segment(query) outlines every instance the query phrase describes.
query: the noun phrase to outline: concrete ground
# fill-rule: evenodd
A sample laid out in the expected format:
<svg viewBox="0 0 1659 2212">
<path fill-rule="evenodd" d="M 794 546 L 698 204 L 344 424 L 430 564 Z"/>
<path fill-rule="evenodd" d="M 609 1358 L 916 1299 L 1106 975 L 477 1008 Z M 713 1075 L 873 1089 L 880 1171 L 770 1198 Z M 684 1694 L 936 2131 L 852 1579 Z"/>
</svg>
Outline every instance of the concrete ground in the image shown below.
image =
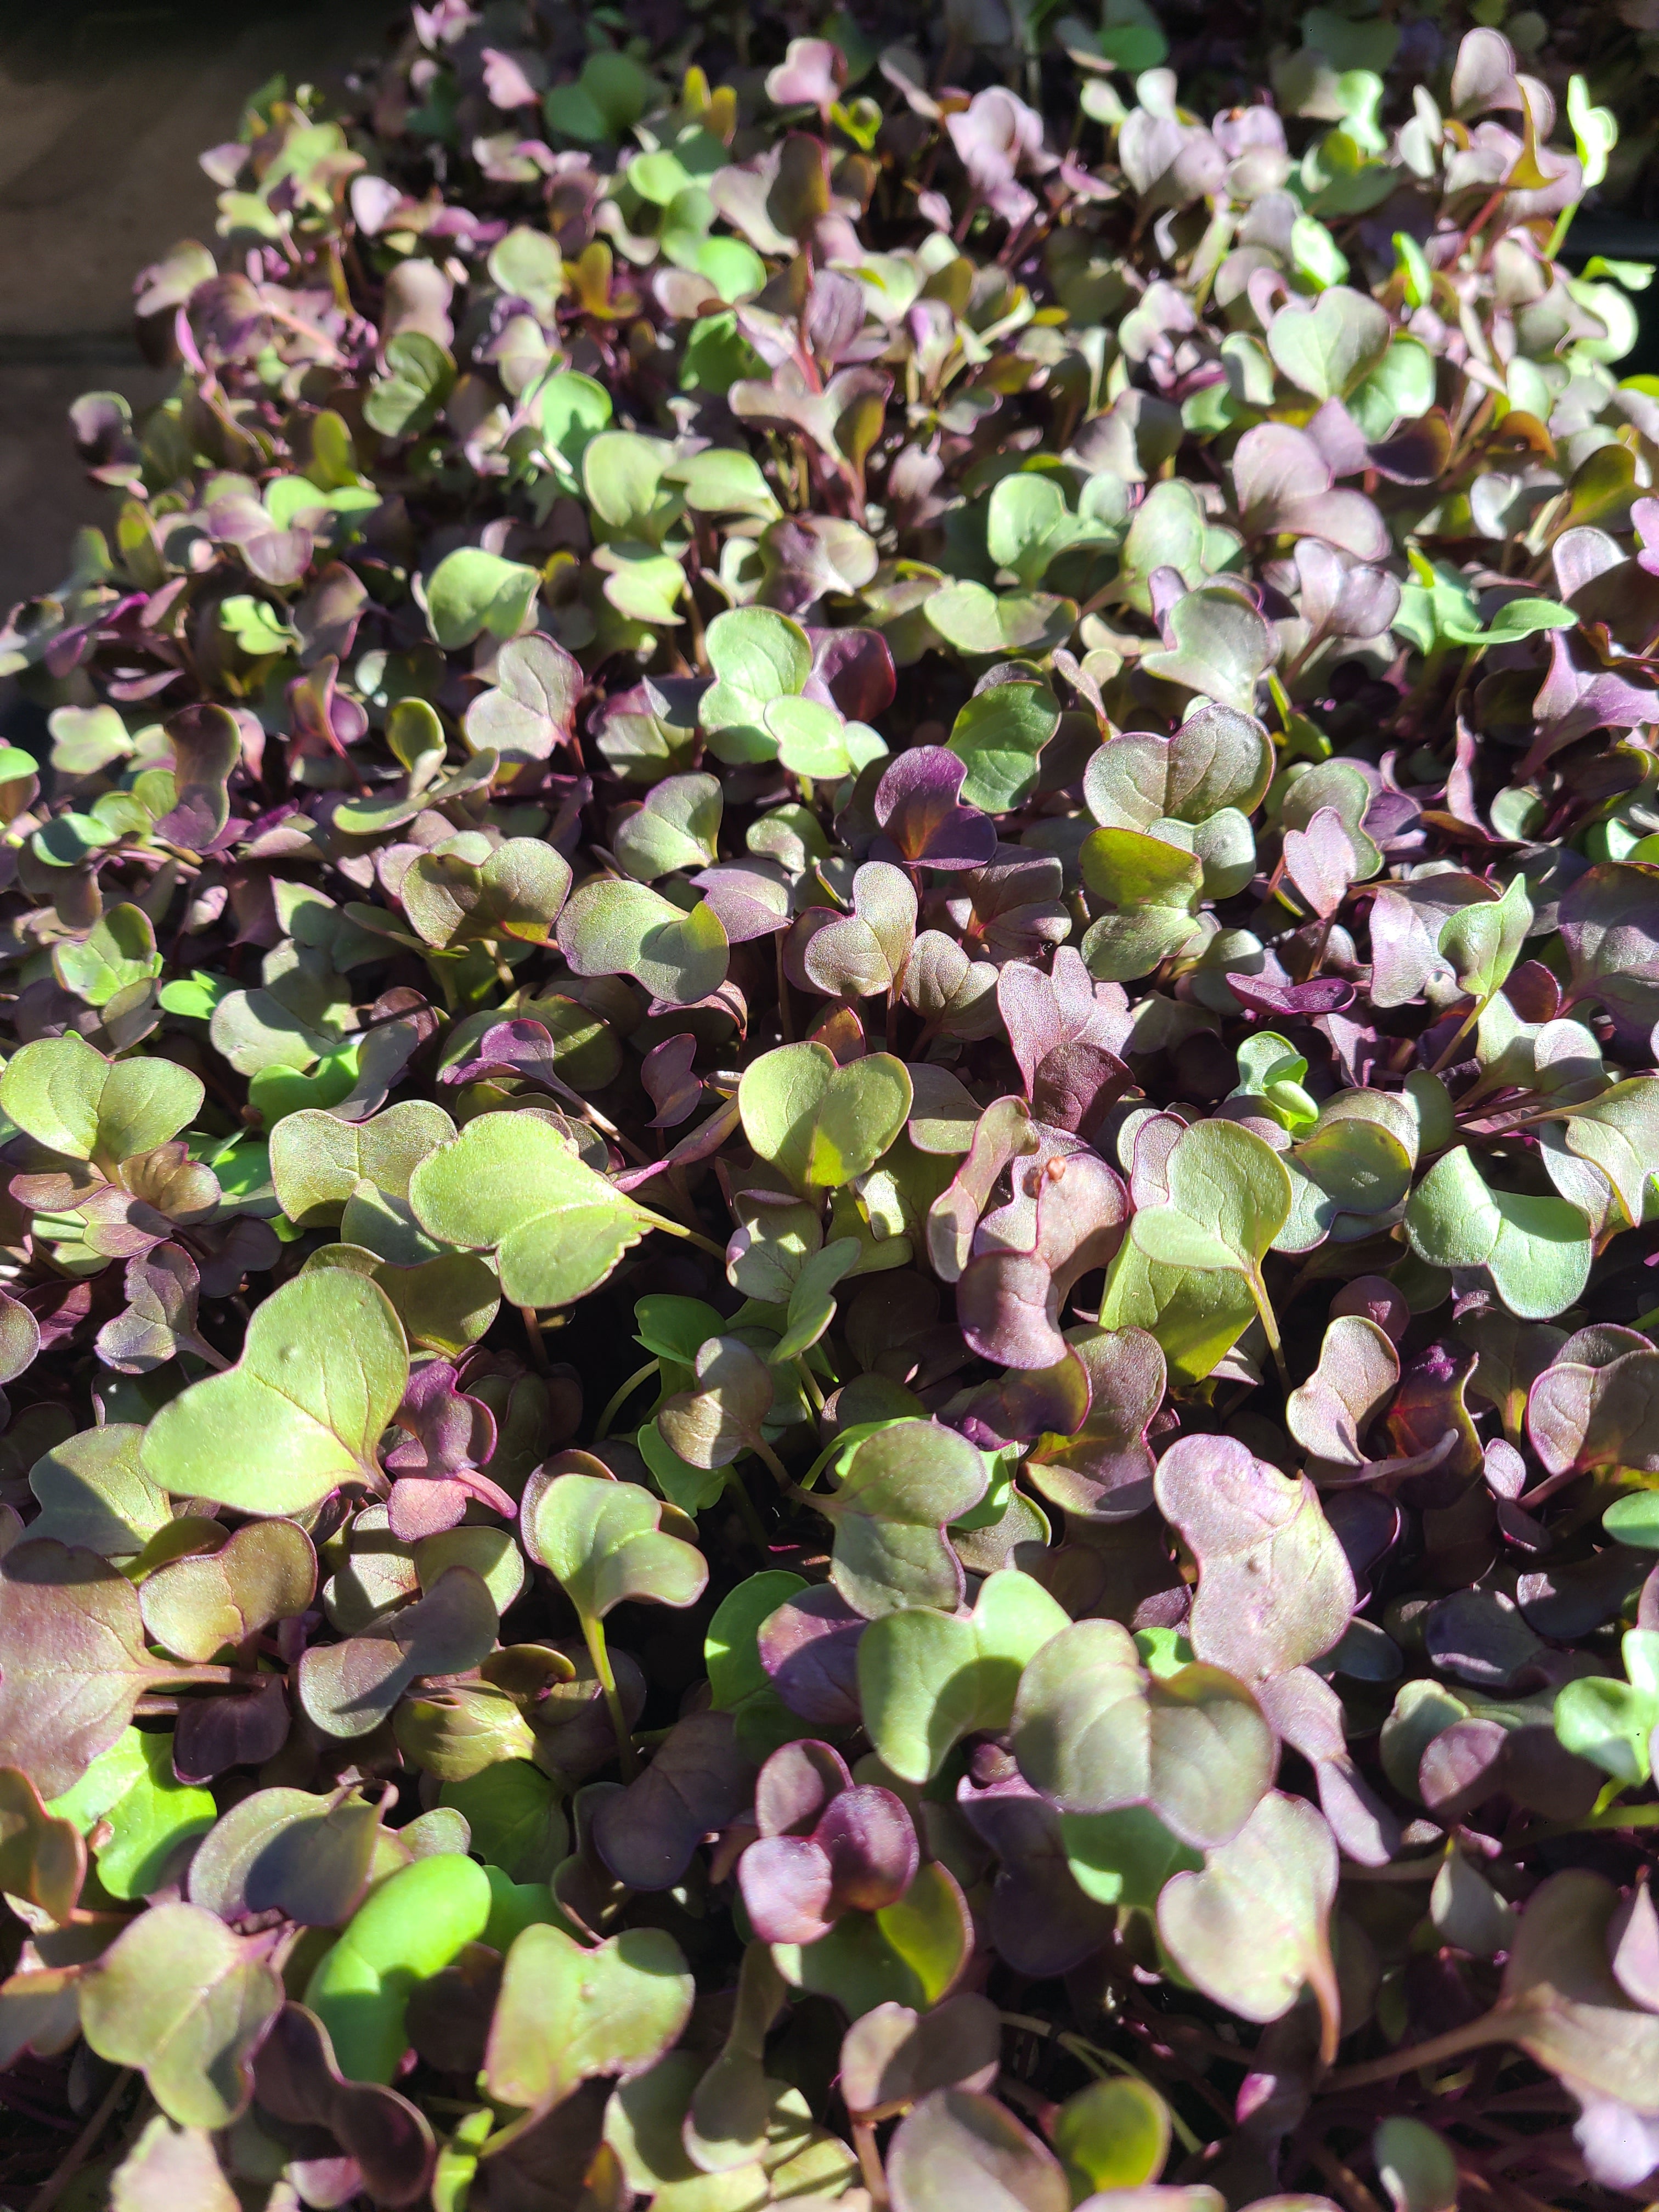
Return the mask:
<svg viewBox="0 0 1659 2212">
<path fill-rule="evenodd" d="M 60 580 L 74 529 L 112 513 L 107 493 L 84 483 L 65 421 L 68 404 L 85 389 L 118 389 L 139 409 L 162 397 L 171 379 L 143 364 L 131 339 L 131 283 L 137 270 L 185 236 L 214 241 L 215 188 L 197 164 L 201 151 L 234 136 L 246 97 L 280 70 L 293 82 L 326 82 L 357 59 L 374 54 L 404 10 L 391 0 L 48 0 L 29 7 L 8 0 L 0 5 L 0 611 Z"/>
</svg>

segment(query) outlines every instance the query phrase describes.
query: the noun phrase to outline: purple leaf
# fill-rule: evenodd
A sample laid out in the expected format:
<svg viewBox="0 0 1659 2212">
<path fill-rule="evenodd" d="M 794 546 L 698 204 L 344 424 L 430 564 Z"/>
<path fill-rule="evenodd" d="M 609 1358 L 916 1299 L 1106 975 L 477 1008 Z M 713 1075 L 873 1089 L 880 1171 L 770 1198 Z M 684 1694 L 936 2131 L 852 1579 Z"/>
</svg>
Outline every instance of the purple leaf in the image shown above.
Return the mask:
<svg viewBox="0 0 1659 2212">
<path fill-rule="evenodd" d="M 830 1800 L 810 1836 L 795 1833 L 766 1835 L 745 1850 L 738 1864 L 738 1880 L 747 1912 L 757 1935 L 769 1942 L 814 1942 L 848 1910 L 874 1911 L 896 1902 L 908 1889 L 919 1865 L 919 1848 L 911 1817 L 901 1800 L 883 1787 L 845 1788 Z"/>
<path fill-rule="evenodd" d="M 1532 706 L 1538 734 L 1516 773 L 1521 779 L 1532 776 L 1556 755 L 1581 738 L 1601 729 L 1634 729 L 1659 720 L 1659 690 L 1651 680 L 1638 681 L 1599 663 L 1581 631 L 1557 630 L 1550 635 L 1551 669 Z"/>
<path fill-rule="evenodd" d="M 980 1232 L 957 1288 L 958 1318 L 968 1342 L 978 1354 L 1020 1369 L 1050 1366 L 1066 1352 L 1059 1320 L 1073 1287 L 1089 1272 L 1107 1266 L 1121 1243 L 1130 1209 L 1120 1178 L 1092 1153 L 1075 1152 L 1049 1158 L 1045 1165 L 1016 1170 L 1030 1213 L 1026 1236 L 1009 1249 L 997 1249 Z"/>
<path fill-rule="evenodd" d="M 756 1782 L 755 1818 L 762 1837 L 810 1833 L 833 1797 L 853 1786 L 851 1775 L 840 1754 L 830 1745 L 811 1738 L 784 1745 L 766 1760 Z"/>
<path fill-rule="evenodd" d="M 979 1838 L 995 1853 L 999 1863 L 988 1913 L 988 1932 L 998 1953 L 1016 1972 L 1040 1978 L 1068 1972 L 1102 1948 L 1110 1936 L 1116 1917 L 1115 1907 L 1098 1904 L 1084 1893 L 1069 1869 L 1062 1838 L 1061 1816 L 1052 1804 L 1017 1774 L 981 1789 L 965 1777 L 957 1787 L 957 1806 Z"/>
<path fill-rule="evenodd" d="M 1224 979 L 1236 997 L 1249 1010 L 1282 1018 L 1322 1016 L 1342 1011 L 1352 1003 L 1356 994 L 1353 985 L 1339 978 L 1316 978 L 1303 983 L 1282 985 L 1264 979 L 1230 971 Z"/>
<path fill-rule="evenodd" d="M 1084 1367 L 1090 1387 L 1086 1416 L 1066 1435 L 1046 1434 L 1026 1462 L 1029 1478 L 1044 1498 L 1084 1522 L 1117 1522 L 1144 1511 L 1152 1502 L 1153 1455 L 1146 1437 L 1163 1401 L 1166 1378 L 1164 1357 L 1155 1339 L 1139 1328 L 1093 1332 L 1082 1337 L 1070 1356 Z"/>
<path fill-rule="evenodd" d="M 1089 1138 L 1128 1080 L 1128 1072 L 1119 1055 L 1127 1041 L 1130 1025 L 1121 985 L 1093 982 L 1074 948 L 1064 945 L 1055 951 L 1051 977 L 1023 963 L 1009 963 L 998 975 L 998 1006 L 1037 1121 Z"/>
<path fill-rule="evenodd" d="M 446 1476 L 488 1463 L 496 1447 L 495 1419 L 484 1402 L 457 1390 L 457 1369 L 441 1358 L 430 1360 L 412 1371 L 404 1398 L 393 1416 L 393 1425 L 405 1432 L 406 1441 L 392 1448 L 383 1457 L 388 1472 Z"/>
<path fill-rule="evenodd" d="M 702 1095 L 702 1084 L 692 1073 L 698 1043 L 695 1036 L 688 1032 L 669 1037 L 647 1052 L 641 1066 L 641 1079 L 656 1110 L 649 1126 L 659 1128 L 672 1127 L 688 1119 L 695 1110 Z"/>
<path fill-rule="evenodd" d="M 811 674 L 807 678 L 807 696 L 821 696 L 851 721 L 872 721 L 890 708 L 898 690 L 898 672 L 894 672 L 894 653 L 879 630 L 807 630 L 807 640 L 811 645 Z"/>
<path fill-rule="evenodd" d="M 1352 1571 L 1308 1479 L 1290 1480 L 1230 1437 L 1186 1437 L 1168 1449 L 1157 1470 L 1156 1490 L 1159 1508 L 1199 1561 L 1199 1582 L 1188 1632 L 1197 1656 L 1255 1686 L 1330 1651 L 1341 1637 L 1358 1601 Z"/>
<path fill-rule="evenodd" d="M 1288 535 L 1320 539 L 1363 562 L 1382 562 L 1391 550 L 1389 533 L 1376 507 L 1359 491 L 1334 489 L 1332 468 L 1313 437 L 1285 423 L 1262 423 L 1243 433 L 1235 450 L 1232 468 L 1241 521 L 1248 537 Z"/>
<path fill-rule="evenodd" d="M 678 1722 L 656 1752 L 648 1768 L 622 1791 L 602 1801 L 592 1817 L 592 1843 L 617 1879 L 636 1891 L 660 1891 L 681 1881 L 703 1836 L 726 1827 L 748 1803 L 754 1770 L 737 1745 L 734 1719 L 730 1712 L 705 1711 L 689 1715 Z"/>
<path fill-rule="evenodd" d="M 1604 1006 L 1627 1042 L 1644 1046 L 1659 1013 L 1659 870 L 1637 864 L 1606 862 L 1591 867 L 1565 890 L 1559 905 L 1559 931 L 1571 958 L 1572 972 L 1568 1006 L 1588 998 Z"/>
<path fill-rule="evenodd" d="M 873 799 L 875 818 L 886 836 L 873 847 L 875 856 L 951 871 L 982 868 L 992 860 L 998 844 L 995 825 L 988 816 L 959 803 L 958 793 L 967 772 L 967 762 L 945 746 L 919 746 L 899 755 L 884 773 Z"/>
<path fill-rule="evenodd" d="M 759 1656 L 775 1689 L 791 1711 L 811 1726 L 850 1729 L 860 1721 L 856 1655 L 865 1621 L 831 1586 L 819 1584 L 788 1600 L 763 1624 L 758 1638 Z"/>
<path fill-rule="evenodd" d="M 425 2195 L 433 2171 L 436 2148 L 431 2126 L 419 2109 L 394 2089 L 342 2076 L 326 2030 L 313 2012 L 291 2002 L 279 2011 L 254 2060 L 254 2094 L 260 2111 L 281 2124 L 328 2130 L 359 2179 L 349 2193 L 364 2186 L 377 2203 L 397 2207 L 415 2203 Z"/>
</svg>

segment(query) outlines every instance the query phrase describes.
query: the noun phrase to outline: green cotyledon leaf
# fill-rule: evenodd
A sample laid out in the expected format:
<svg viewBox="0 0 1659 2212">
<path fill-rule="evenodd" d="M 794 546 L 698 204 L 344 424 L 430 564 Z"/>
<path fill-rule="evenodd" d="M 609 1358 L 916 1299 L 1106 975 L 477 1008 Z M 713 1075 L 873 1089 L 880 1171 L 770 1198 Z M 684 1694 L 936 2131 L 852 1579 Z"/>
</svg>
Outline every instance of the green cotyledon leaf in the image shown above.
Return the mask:
<svg viewBox="0 0 1659 2212">
<path fill-rule="evenodd" d="M 331 1269 L 295 1277 L 256 1308 L 236 1366 L 191 1386 L 163 1407 L 146 1430 L 140 1462 L 151 1480 L 177 1496 L 204 1498 L 244 1512 L 269 1515 L 304 1512 L 343 1482 L 378 1483 L 377 1444 L 404 1395 L 410 1370 L 403 1328 L 386 1295 L 364 1277 Z"/>
<path fill-rule="evenodd" d="M 483 1115 L 420 1161 L 409 1177 L 409 1201 L 420 1226 L 441 1243 L 494 1252 L 504 1295 L 511 1304 L 539 1308 L 569 1304 L 604 1282 L 623 1254 L 646 1232 L 639 1210 L 605 1177 L 583 1162 L 558 1131 L 534 1113 L 502 1112 Z"/>
</svg>

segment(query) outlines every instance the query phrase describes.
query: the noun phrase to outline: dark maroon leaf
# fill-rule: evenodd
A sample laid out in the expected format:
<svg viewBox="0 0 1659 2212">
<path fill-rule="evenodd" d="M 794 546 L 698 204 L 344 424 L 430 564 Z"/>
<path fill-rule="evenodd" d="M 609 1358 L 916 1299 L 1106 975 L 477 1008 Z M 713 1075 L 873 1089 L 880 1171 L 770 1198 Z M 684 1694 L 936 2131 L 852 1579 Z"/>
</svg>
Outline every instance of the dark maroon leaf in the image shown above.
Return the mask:
<svg viewBox="0 0 1659 2212">
<path fill-rule="evenodd" d="M 865 1620 L 831 1587 L 826 1584 L 813 1587 L 787 1601 L 763 1624 L 758 1640 L 759 1655 L 773 1685 L 792 1712 L 814 1727 L 842 1728 L 856 1725 L 860 1711 L 857 1689 L 856 1652 Z"/>
<path fill-rule="evenodd" d="M 732 1717 L 725 1711 L 691 1714 L 680 1721 L 656 1752 L 642 1776 L 598 1808 L 592 1824 L 593 1844 L 611 1871 L 631 1888 L 646 1891 L 671 1888 L 682 1879 L 702 1838 L 726 1826 L 748 1802 L 754 1769 L 738 1747 Z"/>
<path fill-rule="evenodd" d="M 280 2010 L 254 2061 L 255 2100 L 261 2111 L 280 2123 L 327 2128 L 375 2201 L 392 2207 L 415 2203 L 426 2194 L 436 2153 L 432 2129 L 420 2111 L 396 2091 L 376 2084 L 346 2081 L 339 2073 L 326 2032 L 314 2014 L 291 2002 Z"/>
<path fill-rule="evenodd" d="M 920 746 L 900 755 L 884 773 L 874 797 L 875 818 L 884 834 L 886 850 L 878 840 L 874 857 L 954 871 L 982 867 L 994 857 L 997 842 L 996 828 L 988 817 L 959 802 L 958 794 L 968 769 L 964 759 L 943 746 Z"/>
</svg>

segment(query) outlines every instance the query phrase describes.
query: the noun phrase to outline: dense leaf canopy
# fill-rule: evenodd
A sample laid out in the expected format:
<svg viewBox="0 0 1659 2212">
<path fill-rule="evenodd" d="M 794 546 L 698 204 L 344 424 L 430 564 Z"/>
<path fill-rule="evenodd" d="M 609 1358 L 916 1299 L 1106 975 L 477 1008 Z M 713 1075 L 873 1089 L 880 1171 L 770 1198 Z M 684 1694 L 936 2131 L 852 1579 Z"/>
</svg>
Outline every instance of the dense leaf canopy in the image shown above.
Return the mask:
<svg viewBox="0 0 1659 2212">
<path fill-rule="evenodd" d="M 220 218 L 140 277 L 139 330 L 177 387 L 141 422 L 108 392 L 77 402 L 74 433 L 112 514 L 0 635 L 40 735 L 2 750 L 0 1465 L 0 2188 L 130 2212 L 428 2203 L 438 2212 L 966 2212 L 1450 2211 L 1642 2201 L 1659 2161 L 1659 1923 L 1650 1893 L 1659 1687 L 1659 382 L 1620 375 L 1646 270 L 1562 253 L 1618 133 L 1532 14 L 1444 36 L 1437 15 L 1313 7 L 1250 64 L 1120 0 L 1094 21 L 990 0 L 915 10 L 572 9 L 434 0 L 338 102 L 273 85 L 205 161 Z"/>
</svg>

